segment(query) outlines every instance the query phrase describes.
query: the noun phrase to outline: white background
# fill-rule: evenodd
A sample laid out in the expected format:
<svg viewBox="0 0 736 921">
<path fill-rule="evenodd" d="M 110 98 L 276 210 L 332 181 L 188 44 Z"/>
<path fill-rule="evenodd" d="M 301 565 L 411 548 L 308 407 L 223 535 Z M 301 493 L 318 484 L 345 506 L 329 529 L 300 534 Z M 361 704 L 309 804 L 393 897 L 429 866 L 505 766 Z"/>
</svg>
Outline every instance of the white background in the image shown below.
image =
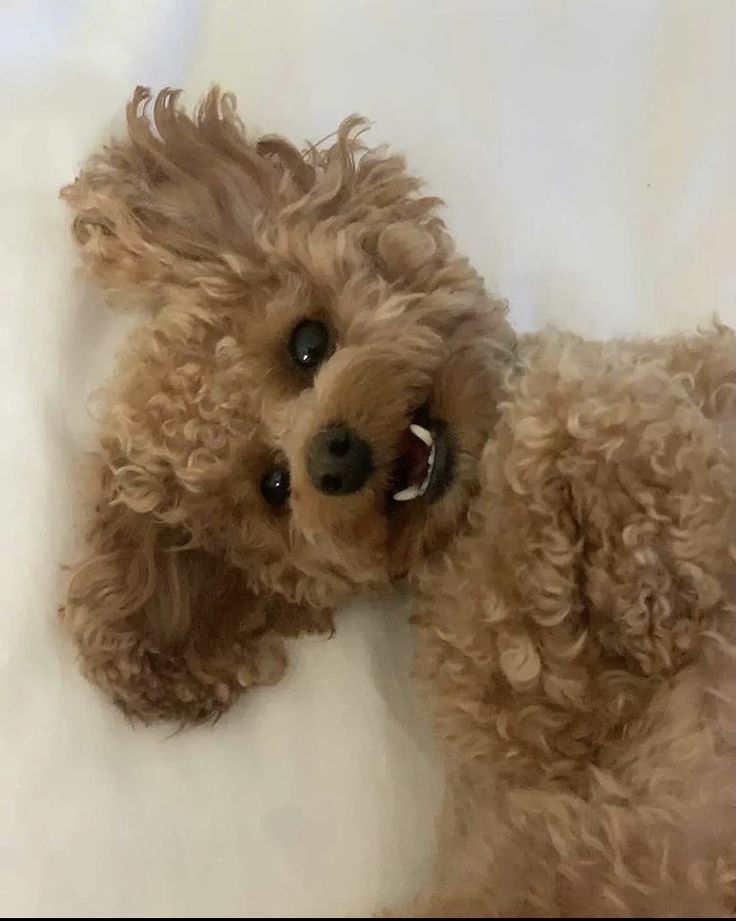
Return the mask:
<svg viewBox="0 0 736 921">
<path fill-rule="evenodd" d="M 510 298 L 514 320 L 526 330 L 552 321 L 594 336 L 662 332 L 706 322 L 714 312 L 736 323 L 736 2 L 666 0 L 513 0 L 207 0 L 3 0 L 0 4 L 0 408 L 0 509 L 4 542 L 0 562 L 0 912 L 9 915 L 361 915 L 413 889 L 427 863 L 438 793 L 438 768 L 407 677 L 411 637 L 402 607 L 355 605 L 342 616 L 337 637 L 297 643 L 288 679 L 277 688 L 254 694 L 215 727 L 172 736 L 161 730 L 132 730 L 77 674 L 53 618 L 62 580 L 57 567 L 74 549 L 75 465 L 92 438 L 84 398 L 103 377 L 122 327 L 78 278 L 58 189 L 109 130 L 135 83 L 184 85 L 192 99 L 215 80 L 238 93 L 242 115 L 254 130 L 286 132 L 296 140 L 321 138 L 352 110 L 374 119 L 373 137 L 403 149 L 434 191 L 447 199 L 450 227 L 496 291 Z"/>
</svg>

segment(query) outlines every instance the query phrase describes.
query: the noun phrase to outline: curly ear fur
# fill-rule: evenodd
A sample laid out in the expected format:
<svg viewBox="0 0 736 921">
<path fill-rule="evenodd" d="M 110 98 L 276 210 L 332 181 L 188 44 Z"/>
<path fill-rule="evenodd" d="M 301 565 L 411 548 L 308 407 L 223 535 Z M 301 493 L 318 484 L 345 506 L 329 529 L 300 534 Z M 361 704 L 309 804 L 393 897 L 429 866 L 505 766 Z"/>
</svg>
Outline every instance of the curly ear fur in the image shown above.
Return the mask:
<svg viewBox="0 0 736 921">
<path fill-rule="evenodd" d="M 464 259 L 454 256 L 454 247 L 435 211 L 439 198 L 418 196 L 422 183 L 407 172 L 404 159 L 383 149 L 367 150 L 360 140 L 366 121 L 355 115 L 343 120 L 330 147 L 311 146 L 302 152 L 286 140 L 272 135 L 250 140 L 236 111 L 235 97 L 214 86 L 190 116 L 180 105 L 181 90 L 164 89 L 154 97 L 148 88 L 138 86 L 127 108 L 127 136 L 111 142 L 89 158 L 75 181 L 60 192 L 75 213 L 73 233 L 93 277 L 104 289 L 132 294 L 152 308 L 181 300 L 182 294 L 204 292 L 208 297 L 226 301 L 242 298 L 246 289 L 273 276 L 274 265 L 291 268 L 307 265 L 314 279 L 326 285 L 340 282 L 360 268 L 367 252 L 374 256 L 376 270 L 390 282 L 423 292 L 440 285 L 480 288 L 480 281 Z M 339 237 L 338 248 L 326 242 Z"/>
<path fill-rule="evenodd" d="M 105 465 L 100 471 L 99 496 L 87 535 L 89 555 L 73 568 L 61 616 L 77 645 L 85 674 L 105 691 L 129 715 L 147 722 L 160 718 L 189 723 L 218 717 L 246 687 L 276 683 L 284 671 L 286 660 L 282 637 L 306 629 L 325 629 L 329 624 L 329 615 L 319 612 L 310 621 L 309 612 L 291 605 L 271 593 L 256 594 L 243 573 L 200 547 L 188 545 L 186 535 L 157 522 L 152 514 L 135 512 L 114 497 L 113 474 Z"/>
<path fill-rule="evenodd" d="M 186 288 L 220 289 L 231 272 L 228 260 L 230 253 L 239 253 L 238 271 L 257 276 L 265 270 L 262 257 L 251 244 L 255 217 L 272 197 L 282 172 L 273 159 L 260 155 L 246 139 L 232 96 L 213 89 L 191 117 L 177 105 L 182 91 L 166 89 L 154 98 L 147 88 L 138 87 L 127 107 L 127 138 L 112 141 L 89 159 L 75 181 L 60 193 L 75 212 L 73 234 L 94 277 L 103 288 L 137 294 L 150 306 L 161 306 Z"/>
</svg>

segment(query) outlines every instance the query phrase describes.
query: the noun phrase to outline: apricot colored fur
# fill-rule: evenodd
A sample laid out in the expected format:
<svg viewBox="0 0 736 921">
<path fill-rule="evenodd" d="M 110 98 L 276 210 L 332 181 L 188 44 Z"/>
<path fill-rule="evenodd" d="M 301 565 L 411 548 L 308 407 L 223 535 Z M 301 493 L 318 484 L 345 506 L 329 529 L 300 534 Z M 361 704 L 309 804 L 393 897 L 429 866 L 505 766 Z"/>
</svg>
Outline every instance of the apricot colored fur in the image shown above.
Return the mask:
<svg viewBox="0 0 736 921">
<path fill-rule="evenodd" d="M 416 595 L 420 640 L 416 667 L 432 703 L 447 776 L 447 796 L 433 882 L 405 912 L 438 916 L 732 915 L 736 883 L 734 558 L 736 339 L 727 327 L 656 341 L 594 343 L 556 332 L 517 338 L 502 303 L 489 296 L 476 272 L 455 251 L 432 198 L 424 197 L 400 156 L 361 145 L 362 120 L 347 118 L 329 142 L 300 151 L 282 138 L 248 138 L 229 95 L 212 90 L 192 117 L 180 107 L 177 92 L 138 90 L 128 108 L 128 135 L 94 155 L 63 194 L 74 213 L 74 234 L 91 275 L 116 299 L 139 304 L 148 314 L 127 342 L 103 397 L 85 558 L 73 568 L 62 614 L 87 673 L 132 717 L 190 722 L 218 716 L 244 688 L 277 680 L 285 669 L 284 635 L 331 628 L 331 610 L 347 596 L 406 578 Z M 393 503 L 388 496 L 397 446 L 414 410 L 425 403 L 445 422 L 454 446 L 454 481 L 436 502 Z M 358 493 L 337 497 L 319 493 L 309 481 L 305 460 L 310 437 L 336 420 L 354 427 L 372 447 L 375 472 Z M 293 369 L 285 347 L 291 330 L 304 318 L 320 319 L 331 330 L 337 349 L 313 377 Z M 289 465 L 292 486 L 289 507 L 277 512 L 263 500 L 259 483 L 274 462 Z"/>
</svg>

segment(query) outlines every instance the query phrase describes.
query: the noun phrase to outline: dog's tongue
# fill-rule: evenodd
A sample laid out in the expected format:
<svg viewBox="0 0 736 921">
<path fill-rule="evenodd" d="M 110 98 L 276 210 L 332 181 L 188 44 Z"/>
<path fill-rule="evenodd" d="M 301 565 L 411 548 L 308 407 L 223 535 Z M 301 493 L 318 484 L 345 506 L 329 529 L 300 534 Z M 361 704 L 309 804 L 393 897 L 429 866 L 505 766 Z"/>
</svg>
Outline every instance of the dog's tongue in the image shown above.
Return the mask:
<svg viewBox="0 0 736 921">
<path fill-rule="evenodd" d="M 399 449 L 400 468 L 404 475 L 403 480 L 403 486 L 422 484 L 427 472 L 430 448 L 408 429 L 403 434 Z"/>
<path fill-rule="evenodd" d="M 431 452 L 431 436 L 427 431 L 415 426 L 411 426 L 404 431 L 397 450 L 397 458 L 393 473 L 393 488 L 396 492 L 395 498 L 410 489 L 417 492 L 425 481 L 428 475 Z M 418 436 L 413 429 L 421 431 L 425 434 L 424 438 Z M 426 444 L 426 440 L 430 440 L 430 444 Z"/>
</svg>

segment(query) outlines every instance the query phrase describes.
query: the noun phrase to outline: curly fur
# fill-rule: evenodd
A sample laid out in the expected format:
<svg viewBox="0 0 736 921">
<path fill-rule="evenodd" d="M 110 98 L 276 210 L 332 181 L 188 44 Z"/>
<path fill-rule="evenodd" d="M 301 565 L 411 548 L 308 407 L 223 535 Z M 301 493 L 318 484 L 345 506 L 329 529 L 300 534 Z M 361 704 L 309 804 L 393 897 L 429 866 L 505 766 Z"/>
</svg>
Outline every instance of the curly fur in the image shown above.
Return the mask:
<svg viewBox="0 0 736 921">
<path fill-rule="evenodd" d="M 441 916 L 731 915 L 736 895 L 734 794 L 734 562 L 736 338 L 726 327 L 659 341 L 592 343 L 554 332 L 518 339 L 508 324 L 505 305 L 488 296 L 477 273 L 456 253 L 436 210 L 398 156 L 361 145 L 362 120 L 345 120 L 330 143 L 298 150 L 282 138 L 248 138 L 229 95 L 212 90 L 192 117 L 180 107 L 177 92 L 138 90 L 128 108 L 128 135 L 93 156 L 63 195 L 74 211 L 74 234 L 93 277 L 114 296 L 139 303 L 149 316 L 131 336 L 104 395 L 86 558 L 73 569 L 62 615 L 77 644 L 85 671 L 132 717 L 192 721 L 218 716 L 244 688 L 277 680 L 285 667 L 283 636 L 331 627 L 331 609 L 349 594 L 406 577 L 416 593 L 420 643 L 416 667 L 430 695 L 447 770 L 447 793 L 436 873 L 408 913 Z M 397 447 L 414 409 L 426 404 L 446 424 L 454 446 L 454 480 L 437 502 L 393 503 L 388 496 Z M 375 472 L 359 492 L 339 497 L 320 494 L 310 483 L 305 456 L 312 434 L 337 420 L 353 425 L 372 448 Z M 290 330 L 303 318 L 320 318 L 332 331 L 337 349 L 313 377 L 294 371 L 285 351 Z M 277 513 L 260 496 L 260 477 L 277 461 L 289 465 L 292 485 L 289 507 Z"/>
</svg>

